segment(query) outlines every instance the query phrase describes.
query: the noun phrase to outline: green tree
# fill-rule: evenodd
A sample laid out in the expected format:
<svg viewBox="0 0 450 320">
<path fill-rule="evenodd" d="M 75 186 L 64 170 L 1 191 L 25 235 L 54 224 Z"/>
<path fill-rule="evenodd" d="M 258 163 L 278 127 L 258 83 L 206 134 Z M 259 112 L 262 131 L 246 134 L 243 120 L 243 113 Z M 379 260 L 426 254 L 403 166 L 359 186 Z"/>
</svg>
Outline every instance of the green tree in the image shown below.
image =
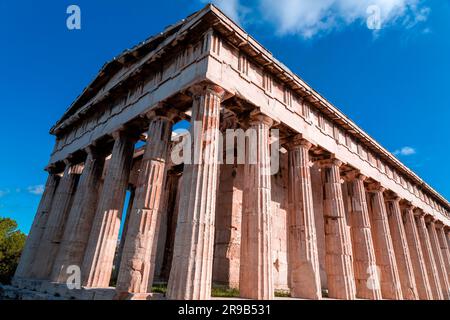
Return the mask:
<svg viewBox="0 0 450 320">
<path fill-rule="evenodd" d="M 26 235 L 19 230 L 18 231 L 18 226 L 16 221 L 9 218 L 0 218 L 0 283 L 6 284 L 10 283 L 13 276 L 26 240 Z"/>
</svg>

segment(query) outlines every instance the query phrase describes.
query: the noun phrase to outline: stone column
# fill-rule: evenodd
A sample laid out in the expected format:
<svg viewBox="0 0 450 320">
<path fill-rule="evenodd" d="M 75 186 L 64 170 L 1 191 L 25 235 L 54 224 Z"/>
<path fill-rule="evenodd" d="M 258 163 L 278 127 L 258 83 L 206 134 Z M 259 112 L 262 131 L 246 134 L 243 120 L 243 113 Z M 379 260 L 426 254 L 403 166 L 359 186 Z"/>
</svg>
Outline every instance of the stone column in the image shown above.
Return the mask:
<svg viewBox="0 0 450 320">
<path fill-rule="evenodd" d="M 389 226 L 384 199 L 383 193 L 385 189 L 378 183 L 374 183 L 369 186 L 368 190 L 370 199 L 372 232 L 372 236 L 374 241 L 375 253 L 377 264 L 380 274 L 379 273 L 382 296 L 385 299 L 401 300 L 403 298 L 398 270 L 391 236 Z"/>
<path fill-rule="evenodd" d="M 64 173 L 56 190 L 46 226 L 41 239 L 39 249 L 38 249 L 33 262 L 33 269 L 32 276 L 38 279 L 50 279 L 52 268 L 56 258 L 62 237 L 68 214 L 72 203 L 73 197 L 81 171 L 81 166 L 77 165 L 72 165 L 70 161 L 66 159 L 65 163 L 66 165 Z"/>
<path fill-rule="evenodd" d="M 450 298 L 449 292 L 450 288 L 449 282 L 448 280 L 447 271 L 445 267 L 445 263 L 442 255 L 436 230 L 435 219 L 429 215 L 428 222 L 429 220 L 427 227 L 430 240 L 437 270 L 442 292 L 443 298 L 448 301 Z"/>
<path fill-rule="evenodd" d="M 289 219 L 288 239 L 289 261 L 289 282 L 291 286 L 291 297 L 314 299 L 321 299 L 321 285 L 316 230 L 314 214 L 309 152 L 312 145 L 299 135 L 293 138 L 289 145 Z"/>
<path fill-rule="evenodd" d="M 274 294 L 272 269 L 271 230 L 271 190 L 270 157 L 269 149 L 270 137 L 269 131 L 273 123 L 272 119 L 262 114 L 253 113 L 250 123 L 250 138 L 246 146 L 246 162 L 244 168 L 244 180 L 243 207 L 241 227 L 240 270 L 239 285 L 241 297 L 245 298 L 265 300 L 272 299 Z"/>
<path fill-rule="evenodd" d="M 447 226 L 444 230 L 444 231 L 446 235 L 447 243 L 450 251 L 450 230 L 447 228 L 450 228 L 450 227 Z"/>
<path fill-rule="evenodd" d="M 402 289 L 403 298 L 407 300 L 417 300 L 418 296 L 414 273 L 410 256 L 406 235 L 403 224 L 403 220 L 400 205 L 400 197 L 392 193 L 385 196 L 387 213 L 394 250 Z"/>
<path fill-rule="evenodd" d="M 96 148 L 91 146 L 86 149 L 87 157 L 84 164 L 84 168 L 75 194 L 73 204 L 70 211 L 62 240 L 61 247 L 59 251 L 54 265 L 51 279 L 55 282 L 65 283 L 69 275 L 66 269 L 70 266 L 77 266 L 81 269 L 84 255 L 96 209 L 99 195 L 98 188 L 102 175 L 105 162 L 105 154 L 99 152 Z"/>
<path fill-rule="evenodd" d="M 436 230 L 442 255 L 449 280 L 450 280 L 450 254 L 448 245 L 444 229 L 444 226 L 442 222 L 438 222 L 437 224 L 436 222 Z"/>
<path fill-rule="evenodd" d="M 340 173 L 340 167 L 343 163 L 336 159 L 330 159 L 319 162 L 322 168 L 322 180 L 324 184 L 324 211 L 326 258 L 326 265 L 328 285 L 328 294 L 330 298 L 344 299 L 348 300 L 356 298 L 356 289 L 354 277 L 351 236 L 349 228 L 347 223 L 343 197 Z"/>
<path fill-rule="evenodd" d="M 404 213 L 405 217 L 405 230 L 406 236 L 410 251 L 411 260 L 416 282 L 419 298 L 422 300 L 432 300 L 433 298 L 429 280 L 428 279 L 427 270 L 420 242 L 420 240 L 415 221 L 413 210 L 415 208 L 410 205 L 405 207 Z"/>
<path fill-rule="evenodd" d="M 190 134 L 192 138 L 192 155 L 195 159 L 192 163 L 184 165 L 183 182 L 180 198 L 179 209 L 172 264 L 168 285 L 167 295 L 169 299 L 197 300 L 210 299 L 211 293 L 214 240 L 216 195 L 218 174 L 219 137 L 220 107 L 224 92 L 222 88 L 215 86 L 208 86 L 194 93 L 194 96 Z"/>
<path fill-rule="evenodd" d="M 118 131 L 113 134 L 115 140 L 111 158 L 109 162 L 102 190 L 91 230 L 87 247 L 82 266 L 82 281 L 84 286 L 89 287 L 108 287 L 109 285 L 117 243 L 127 186 L 133 158 L 134 148 L 136 138 L 125 131 Z"/>
<path fill-rule="evenodd" d="M 416 223 L 422 247 L 422 251 L 424 255 L 424 259 L 425 261 L 428 274 L 428 277 L 433 295 L 433 299 L 438 300 L 443 300 L 443 297 L 439 279 L 436 265 L 428 232 L 426 227 L 424 215 L 420 210 L 416 209 L 414 213 L 416 217 Z"/>
<path fill-rule="evenodd" d="M 168 146 L 171 140 L 172 126 L 172 121 L 166 117 L 152 115 L 152 119 L 148 131 L 148 139 L 141 165 L 132 209 L 130 215 L 120 266 L 116 289 L 119 298 L 146 299 L 151 289 L 151 285 L 153 281 L 156 252 L 156 247 L 160 225 L 160 207 L 165 183 L 166 165 L 168 158 Z"/>
<path fill-rule="evenodd" d="M 378 275 L 373 276 L 377 269 L 375 253 L 371 231 L 371 227 L 364 182 L 367 178 L 354 170 L 345 176 L 348 181 L 349 211 L 351 236 L 353 248 L 353 262 L 355 274 L 356 286 L 356 296 L 359 298 L 377 300 L 382 299 Z"/>
<path fill-rule="evenodd" d="M 24 278 L 30 278 L 36 255 L 38 249 L 42 238 L 51 208 L 56 188 L 59 182 L 60 176 L 49 169 L 49 175 L 46 184 L 45 189 L 40 202 L 29 234 L 27 238 L 26 243 L 21 255 L 19 263 L 14 276 L 14 281 Z"/>
</svg>

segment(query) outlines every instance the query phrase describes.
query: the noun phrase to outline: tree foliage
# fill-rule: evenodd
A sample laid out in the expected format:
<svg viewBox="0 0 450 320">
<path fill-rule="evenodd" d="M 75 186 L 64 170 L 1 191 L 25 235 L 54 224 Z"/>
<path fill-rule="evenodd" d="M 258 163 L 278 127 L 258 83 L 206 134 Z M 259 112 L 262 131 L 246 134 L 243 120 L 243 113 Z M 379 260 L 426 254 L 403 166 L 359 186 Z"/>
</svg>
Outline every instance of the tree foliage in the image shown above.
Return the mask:
<svg viewBox="0 0 450 320">
<path fill-rule="evenodd" d="M 9 218 L 0 218 L 0 282 L 5 284 L 9 283 L 13 276 L 26 240 L 26 235 L 19 230 L 18 231 L 18 226 L 16 221 Z"/>
</svg>

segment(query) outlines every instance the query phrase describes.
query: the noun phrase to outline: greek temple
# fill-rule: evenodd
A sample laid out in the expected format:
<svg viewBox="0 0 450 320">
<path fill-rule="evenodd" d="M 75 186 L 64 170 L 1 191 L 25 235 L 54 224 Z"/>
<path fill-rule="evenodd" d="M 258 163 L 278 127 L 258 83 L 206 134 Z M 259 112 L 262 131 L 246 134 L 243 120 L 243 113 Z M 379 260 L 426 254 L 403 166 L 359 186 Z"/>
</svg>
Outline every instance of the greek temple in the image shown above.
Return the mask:
<svg viewBox="0 0 450 320">
<path fill-rule="evenodd" d="M 56 141 L 47 167 L 48 179 L 12 284 L 18 298 L 29 297 L 37 298 L 147 300 L 155 299 L 210 300 L 212 287 L 217 284 L 238 290 L 240 298 L 264 300 L 274 299 L 276 291 L 287 292 L 292 299 L 344 299 L 441 300 L 450 298 L 450 203 L 299 77 L 293 73 L 239 26 L 210 3 L 201 10 L 121 54 L 106 64 L 50 130 Z M 239 161 L 239 143 L 222 138 L 230 131 L 250 132 L 256 143 L 245 146 L 244 161 Z M 187 138 L 189 150 L 198 161 L 179 163 L 172 158 L 182 139 Z M 165 296 L 151 291 L 155 283 L 168 284 Z M 191 122 L 183 134 L 173 130 L 176 125 Z"/>
</svg>

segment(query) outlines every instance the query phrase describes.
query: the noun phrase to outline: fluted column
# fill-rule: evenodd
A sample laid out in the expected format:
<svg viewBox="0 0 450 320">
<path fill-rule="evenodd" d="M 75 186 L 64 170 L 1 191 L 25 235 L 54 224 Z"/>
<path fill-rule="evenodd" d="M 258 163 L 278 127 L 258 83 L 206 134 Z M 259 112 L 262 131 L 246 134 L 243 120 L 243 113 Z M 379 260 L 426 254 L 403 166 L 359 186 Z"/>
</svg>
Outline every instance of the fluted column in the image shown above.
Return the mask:
<svg viewBox="0 0 450 320">
<path fill-rule="evenodd" d="M 271 233 L 271 177 L 270 173 L 269 130 L 273 123 L 273 119 L 261 114 L 253 114 L 250 124 L 251 135 L 254 141 L 252 148 L 249 142 L 246 147 L 246 153 L 247 157 L 244 169 L 244 181 L 243 206 L 241 228 L 240 269 L 239 285 L 241 297 L 255 299 L 272 299 L 274 294 L 272 270 Z M 254 162 L 250 160 L 252 154 Z"/>
<path fill-rule="evenodd" d="M 383 194 L 384 188 L 377 183 L 372 183 L 368 189 L 370 200 L 372 230 L 372 234 L 374 242 L 376 261 L 379 268 L 381 290 L 383 299 L 388 299 L 399 300 L 403 299 L 399 275 L 389 226 Z"/>
<path fill-rule="evenodd" d="M 53 268 L 52 277 L 53 282 L 65 282 L 69 276 L 67 268 L 70 266 L 76 266 L 81 267 L 92 224 L 97 206 L 99 192 L 98 187 L 100 183 L 105 162 L 106 155 L 91 146 L 86 149 L 87 157 L 84 164 L 84 168 L 75 194 L 74 199 L 68 218 L 61 245 Z"/>
<path fill-rule="evenodd" d="M 309 149 L 311 148 L 312 144 L 298 136 L 293 138 L 289 145 L 289 219 L 288 247 L 289 249 L 289 282 L 291 286 L 291 296 L 295 297 L 313 299 L 322 299 L 321 290 L 320 273 L 316 232 L 313 203 L 312 188 L 310 169 Z"/>
<path fill-rule="evenodd" d="M 433 298 L 432 292 L 428 276 L 425 260 L 423 254 L 418 231 L 416 225 L 413 211 L 414 207 L 410 206 L 406 206 L 404 210 L 405 220 L 405 231 L 410 251 L 411 260 L 416 282 L 419 298 L 422 300 L 432 300 Z"/>
<path fill-rule="evenodd" d="M 173 256 L 171 270 L 168 285 L 167 298 L 172 299 L 196 300 L 210 299 L 211 293 L 214 241 L 216 196 L 218 172 L 220 106 L 224 91 L 218 86 L 208 86 L 194 92 L 194 96 L 190 134 L 193 143 L 192 148 L 192 155 L 195 159 L 193 163 L 185 164 L 183 178 Z"/>
<path fill-rule="evenodd" d="M 350 231 L 347 223 L 342 190 L 340 172 L 340 167 L 343 163 L 337 159 L 321 160 L 322 173 L 324 188 L 324 210 L 326 262 L 326 267 L 328 283 L 328 294 L 330 298 L 345 299 L 355 299 L 356 295 L 356 289 L 354 276 L 352 252 L 352 247 Z"/>
<path fill-rule="evenodd" d="M 350 199 L 349 208 L 350 225 L 353 253 L 353 262 L 355 274 L 356 288 L 356 296 L 359 298 L 377 300 L 382 299 L 378 276 L 372 274 L 377 270 L 375 253 L 371 231 L 371 227 L 364 183 L 366 177 L 354 171 L 346 175 L 348 182 L 348 195 Z"/>
<path fill-rule="evenodd" d="M 450 230 L 448 228 L 450 227 L 446 227 L 444 230 L 446 236 L 447 242 L 447 243 L 450 251 Z"/>
<path fill-rule="evenodd" d="M 450 253 L 445 233 L 444 226 L 442 222 L 438 222 L 440 223 L 436 223 L 436 230 L 442 255 L 447 273 L 447 275 L 450 282 Z"/>
<path fill-rule="evenodd" d="M 387 213 L 394 250 L 395 255 L 402 289 L 403 298 L 407 300 L 417 300 L 418 296 L 415 278 L 409 251 L 406 235 L 403 224 L 403 220 L 400 205 L 400 198 L 395 194 L 390 194 L 385 197 Z"/>
<path fill-rule="evenodd" d="M 424 259 L 425 261 L 428 274 L 428 278 L 433 295 L 433 299 L 438 300 L 442 300 L 443 298 L 440 282 L 436 265 L 428 232 L 426 226 L 424 214 L 420 210 L 416 209 L 414 213 L 416 217 L 416 223 L 422 247 L 422 251 L 424 255 Z"/>
<path fill-rule="evenodd" d="M 119 298 L 145 299 L 150 291 L 153 280 L 158 236 L 158 231 L 160 227 L 160 208 L 165 179 L 168 154 L 168 146 L 171 140 L 172 122 L 169 118 L 160 116 L 150 115 L 152 117 L 148 131 L 148 139 L 141 165 L 139 176 L 135 192 L 135 197 L 130 215 L 120 266 L 116 289 Z"/>
<path fill-rule="evenodd" d="M 126 192 L 134 152 L 135 136 L 125 131 L 119 131 L 112 134 L 115 140 L 111 158 L 109 162 L 101 194 L 99 200 L 82 265 L 82 281 L 84 286 L 89 287 L 108 287 L 112 271 L 113 263 L 118 237 Z"/>
<path fill-rule="evenodd" d="M 44 232 L 40 241 L 40 245 L 35 256 L 36 258 L 33 262 L 33 269 L 32 276 L 38 279 L 50 279 L 52 268 L 55 261 L 62 238 L 67 216 L 71 206 L 74 192 L 75 192 L 79 176 L 81 172 L 81 167 L 78 165 L 72 165 L 70 161 L 66 160 L 66 165 L 64 173 L 56 190 L 51 208 Z"/>
<path fill-rule="evenodd" d="M 444 259 L 443 259 L 436 231 L 435 219 L 433 217 L 429 217 L 429 221 L 427 227 L 434 256 L 440 282 L 442 293 L 444 299 L 449 300 L 450 298 L 449 292 L 450 288 L 446 269 Z"/>
<path fill-rule="evenodd" d="M 55 192 L 60 179 L 59 175 L 51 171 L 50 170 L 43 194 L 38 207 L 33 223 L 26 241 L 26 243 L 21 255 L 19 264 L 15 272 L 14 279 L 17 280 L 23 278 L 29 278 L 31 275 L 32 269 L 36 255 L 38 249 L 42 238 L 51 208 Z"/>
</svg>

